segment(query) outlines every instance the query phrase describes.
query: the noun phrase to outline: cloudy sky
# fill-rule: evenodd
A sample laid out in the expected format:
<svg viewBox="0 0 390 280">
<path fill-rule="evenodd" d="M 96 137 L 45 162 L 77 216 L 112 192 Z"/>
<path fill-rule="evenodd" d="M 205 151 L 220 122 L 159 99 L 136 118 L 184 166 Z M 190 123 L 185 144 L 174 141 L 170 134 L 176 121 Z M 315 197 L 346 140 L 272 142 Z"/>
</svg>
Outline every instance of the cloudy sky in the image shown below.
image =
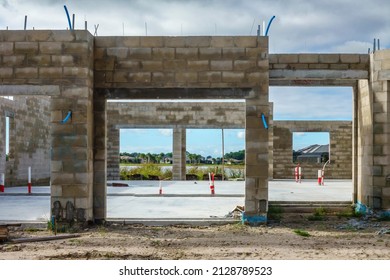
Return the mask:
<svg viewBox="0 0 390 280">
<path fill-rule="evenodd" d="M 381 49 L 390 47 L 390 0 L 384 0 L 273 0 L 189 0 L 183 1 L 173 0 L 10 0 L 0 0 L 0 29 L 22 29 L 24 25 L 24 16 L 28 16 L 27 29 L 66 29 L 69 25 L 62 5 L 66 4 L 70 14 L 76 14 L 75 29 L 83 29 L 86 20 L 90 33 L 95 34 L 95 26 L 99 25 L 97 32 L 98 36 L 166 35 L 171 36 L 212 35 L 256 35 L 257 25 L 262 25 L 263 21 L 267 23 L 272 16 L 276 15 L 269 32 L 269 53 L 333 53 L 337 52 L 350 53 L 366 53 L 372 46 L 374 37 L 381 39 Z M 350 120 L 352 112 L 351 103 L 351 88 L 302 88 L 270 87 L 270 98 L 274 103 L 275 119 Z M 144 134 L 139 131 L 132 131 L 141 139 L 137 144 L 122 136 L 123 149 L 131 147 L 141 148 L 152 144 L 156 136 L 165 137 L 169 143 L 163 146 L 170 151 L 171 139 L 170 132 L 155 130 Z M 232 150 L 243 145 L 242 131 L 231 131 Z M 206 145 L 191 139 L 198 137 L 200 131 L 188 133 L 189 147 L 195 150 Z M 204 149 L 206 154 L 213 154 L 220 149 L 220 141 L 210 144 L 210 148 Z M 216 135 L 220 131 L 207 131 Z M 300 135 L 300 140 L 306 135 Z"/>
</svg>

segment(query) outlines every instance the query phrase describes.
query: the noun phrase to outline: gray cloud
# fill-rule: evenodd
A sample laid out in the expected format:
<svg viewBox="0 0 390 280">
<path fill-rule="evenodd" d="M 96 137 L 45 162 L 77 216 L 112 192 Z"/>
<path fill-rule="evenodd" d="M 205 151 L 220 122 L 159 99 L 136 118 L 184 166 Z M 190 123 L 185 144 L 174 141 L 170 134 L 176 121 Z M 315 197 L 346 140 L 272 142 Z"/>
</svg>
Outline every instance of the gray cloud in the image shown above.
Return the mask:
<svg viewBox="0 0 390 280">
<path fill-rule="evenodd" d="M 67 22 L 62 4 L 66 4 L 71 14 L 76 13 L 76 28 L 83 28 L 85 18 L 89 23 L 90 30 L 93 34 L 93 24 L 99 24 L 99 35 L 123 35 L 123 23 L 125 27 L 125 35 L 145 35 L 145 21 L 148 27 L 148 35 L 256 35 L 257 24 L 262 24 L 263 19 L 266 23 L 273 15 L 277 16 L 270 29 L 270 52 L 319 52 L 346 51 L 350 45 L 353 52 L 367 52 L 367 44 L 371 44 L 373 38 L 382 38 L 382 46 L 390 46 L 389 42 L 385 42 L 390 32 L 390 20 L 387 14 L 390 9 L 390 2 L 386 0 L 371 0 L 369 6 L 365 0 L 346 0 L 342 1 L 334 0 L 323 1 L 317 0 L 309 1 L 299 0 L 293 1 L 271 0 L 244 0 L 240 1 L 226 0 L 192 0 L 188 1 L 170 0 L 116 0 L 112 1 L 102 0 L 67 1 L 57 0 L 51 0 L 33 1 L 22 0 L 12 3 L 14 10 L 10 12 L 5 9 L 0 9 L 0 26 L 14 28 L 22 27 L 23 19 L 25 14 L 29 16 L 29 28 L 33 27 L 40 29 L 63 29 L 67 27 Z M 1 0 L 2 7 L 9 6 L 8 0 Z M 253 23 L 254 27 L 251 33 Z"/>
</svg>

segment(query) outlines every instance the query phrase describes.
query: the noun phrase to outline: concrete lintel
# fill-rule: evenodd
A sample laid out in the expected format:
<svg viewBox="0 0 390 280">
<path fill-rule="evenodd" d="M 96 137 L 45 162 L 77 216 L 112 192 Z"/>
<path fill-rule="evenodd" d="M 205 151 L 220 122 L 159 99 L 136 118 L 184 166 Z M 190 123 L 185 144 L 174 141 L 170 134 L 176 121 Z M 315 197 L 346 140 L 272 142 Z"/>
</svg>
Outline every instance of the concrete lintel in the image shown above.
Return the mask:
<svg viewBox="0 0 390 280">
<path fill-rule="evenodd" d="M 297 70 L 279 69 L 277 70 L 270 70 L 269 73 L 270 79 L 294 80 L 315 79 L 323 80 L 330 79 L 350 80 L 369 79 L 369 72 L 366 70 L 322 70 L 317 69 L 309 70 Z"/>
<path fill-rule="evenodd" d="M 251 88 L 188 88 L 132 88 L 134 89 L 126 88 L 97 88 L 95 93 L 104 95 L 108 99 L 203 99 L 246 99 L 250 94 Z"/>
<path fill-rule="evenodd" d="M 3 96 L 18 96 L 16 95 L 33 96 L 38 95 L 53 96 L 60 95 L 60 87 L 57 85 L 41 85 L 43 86 L 35 85 L 0 85 L 0 95 Z"/>
<path fill-rule="evenodd" d="M 325 79 L 321 79 L 316 80 L 312 79 L 298 79 L 290 80 L 274 79 L 270 78 L 270 86 L 307 86 L 314 87 L 318 86 L 321 87 L 325 86 L 350 87 L 356 86 L 357 81 L 355 80 L 347 80 Z"/>
<path fill-rule="evenodd" d="M 218 124 L 219 123 L 211 124 L 188 124 L 190 123 L 177 124 L 167 125 L 163 124 L 159 124 L 158 125 L 157 120 L 155 124 L 117 124 L 115 126 L 116 129 L 136 129 L 134 128 L 141 129 L 172 129 L 176 128 L 197 129 L 201 128 L 208 129 L 222 129 L 220 128 L 229 129 L 244 129 L 245 127 L 243 123 L 242 125 L 236 124 L 229 124 L 225 122 Z"/>
</svg>

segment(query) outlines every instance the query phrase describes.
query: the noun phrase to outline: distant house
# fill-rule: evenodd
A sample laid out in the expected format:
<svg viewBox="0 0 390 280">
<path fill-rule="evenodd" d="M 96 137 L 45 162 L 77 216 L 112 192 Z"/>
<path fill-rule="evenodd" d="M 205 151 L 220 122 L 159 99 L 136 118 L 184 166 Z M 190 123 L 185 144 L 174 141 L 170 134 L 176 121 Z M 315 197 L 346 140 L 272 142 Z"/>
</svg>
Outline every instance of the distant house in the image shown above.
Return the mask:
<svg viewBox="0 0 390 280">
<path fill-rule="evenodd" d="M 321 145 L 315 144 L 293 152 L 293 161 L 296 162 L 318 163 L 324 163 L 329 160 L 329 144 L 327 145 Z"/>
<path fill-rule="evenodd" d="M 166 164 L 172 164 L 173 162 L 173 161 L 172 157 L 164 157 L 163 162 Z"/>
</svg>

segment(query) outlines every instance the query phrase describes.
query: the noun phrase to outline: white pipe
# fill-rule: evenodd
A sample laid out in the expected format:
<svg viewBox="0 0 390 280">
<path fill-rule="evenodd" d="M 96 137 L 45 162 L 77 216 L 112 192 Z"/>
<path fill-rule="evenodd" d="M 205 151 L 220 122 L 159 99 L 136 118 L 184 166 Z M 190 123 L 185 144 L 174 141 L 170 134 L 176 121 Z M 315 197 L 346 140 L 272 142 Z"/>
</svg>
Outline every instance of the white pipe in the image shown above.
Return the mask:
<svg viewBox="0 0 390 280">
<path fill-rule="evenodd" d="M 265 21 L 263 21 L 262 25 L 262 29 L 261 36 L 264 36 L 265 34 L 265 27 L 266 29 L 265 25 Z"/>
<path fill-rule="evenodd" d="M 28 183 L 31 183 L 31 168 L 29 165 L 28 170 Z"/>
</svg>

